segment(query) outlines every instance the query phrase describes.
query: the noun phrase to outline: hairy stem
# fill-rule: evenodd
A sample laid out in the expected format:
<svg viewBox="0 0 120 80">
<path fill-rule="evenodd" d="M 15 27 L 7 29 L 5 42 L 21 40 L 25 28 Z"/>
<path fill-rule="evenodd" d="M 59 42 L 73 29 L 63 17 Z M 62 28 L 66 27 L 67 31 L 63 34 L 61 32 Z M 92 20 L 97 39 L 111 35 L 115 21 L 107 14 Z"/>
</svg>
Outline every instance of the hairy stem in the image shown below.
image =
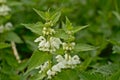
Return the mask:
<svg viewBox="0 0 120 80">
<path fill-rule="evenodd" d="M 13 53 L 15 57 L 19 64 L 20 62 L 21 64 L 21 61 L 17 50 L 16 45 L 14 41 L 11 41 L 11 45 L 12 47 Z"/>
</svg>

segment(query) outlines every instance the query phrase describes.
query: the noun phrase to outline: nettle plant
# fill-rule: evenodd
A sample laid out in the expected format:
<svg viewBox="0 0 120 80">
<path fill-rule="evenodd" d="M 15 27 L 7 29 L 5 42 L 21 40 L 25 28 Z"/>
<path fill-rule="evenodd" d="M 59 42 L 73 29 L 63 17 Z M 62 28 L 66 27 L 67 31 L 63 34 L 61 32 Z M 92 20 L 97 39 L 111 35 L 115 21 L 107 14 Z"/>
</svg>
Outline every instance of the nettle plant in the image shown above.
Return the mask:
<svg viewBox="0 0 120 80">
<path fill-rule="evenodd" d="M 60 19 L 61 13 L 60 11 L 51 12 L 48 10 L 47 12 L 39 11 L 35 9 L 34 9 L 37 14 L 45 21 L 43 22 L 40 21 L 34 24 L 23 24 L 26 28 L 37 34 L 38 36 L 34 41 L 38 46 L 37 51 L 36 49 L 28 62 L 28 66 L 23 78 L 25 79 L 36 80 L 46 80 L 50 79 L 55 80 L 79 80 L 79 70 L 81 70 L 83 68 L 81 64 L 80 56 L 77 54 L 81 51 L 86 51 L 95 49 L 92 46 L 88 45 L 80 45 L 80 44 L 75 42 L 75 38 L 74 34 L 83 29 L 87 27 L 89 25 L 85 26 L 73 27 L 73 26 L 69 19 L 66 16 L 66 19 L 65 24 L 62 20 L 61 23 L 62 25 L 58 24 L 61 22 L 58 23 L 59 19 Z"/>
</svg>

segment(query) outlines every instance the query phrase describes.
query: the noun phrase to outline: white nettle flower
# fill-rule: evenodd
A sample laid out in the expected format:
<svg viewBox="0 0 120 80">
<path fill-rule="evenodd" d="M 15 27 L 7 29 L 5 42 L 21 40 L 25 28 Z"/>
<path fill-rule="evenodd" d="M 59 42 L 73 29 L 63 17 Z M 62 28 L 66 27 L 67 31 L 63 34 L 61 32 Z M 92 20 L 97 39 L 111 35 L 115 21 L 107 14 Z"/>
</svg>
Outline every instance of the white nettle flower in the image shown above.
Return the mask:
<svg viewBox="0 0 120 80">
<path fill-rule="evenodd" d="M 57 64 L 52 67 L 52 71 L 57 72 L 61 72 L 61 67 Z"/>
<path fill-rule="evenodd" d="M 8 12 L 12 10 L 6 5 L 1 5 L 0 8 L 0 15 L 5 16 L 9 14 L 10 13 Z"/>
<path fill-rule="evenodd" d="M 51 79 L 53 75 L 54 76 L 56 73 L 56 72 L 49 69 L 47 72 L 48 78 L 49 79 Z"/>
<path fill-rule="evenodd" d="M 9 22 L 5 24 L 5 30 L 11 30 L 12 26 L 13 27 L 12 23 Z"/>
<path fill-rule="evenodd" d="M 42 65 L 38 66 L 34 69 L 40 69 L 39 73 L 41 73 L 45 71 L 49 66 L 49 62 L 47 61 Z"/>
<path fill-rule="evenodd" d="M 65 60 L 64 59 L 61 55 L 58 55 L 56 56 L 57 62 L 61 62 Z"/>
<path fill-rule="evenodd" d="M 59 49 L 60 44 L 62 43 L 59 38 L 51 37 L 50 38 L 48 41 L 42 36 L 38 37 L 36 40 L 35 38 L 35 42 L 39 42 L 39 47 L 38 45 L 39 50 L 44 51 L 48 51 L 52 53 L 53 52 L 57 50 L 55 49 Z"/>
<path fill-rule="evenodd" d="M 52 66 L 52 68 L 47 71 L 48 79 L 50 79 L 59 72 L 61 72 L 62 69 L 73 68 L 75 68 L 76 65 L 80 63 L 79 57 L 76 55 L 72 57 L 70 55 L 66 54 L 65 53 L 64 58 L 60 55 L 57 55 L 56 58 L 58 63 L 57 64 Z"/>
<path fill-rule="evenodd" d="M 73 68 L 78 64 L 80 63 L 80 60 L 78 56 L 76 55 L 72 57 L 70 55 L 66 54 L 65 53 L 64 58 L 60 55 L 56 56 L 56 57 L 58 64 L 59 64 L 63 67 L 60 68 Z"/>
<path fill-rule="evenodd" d="M 51 37 L 50 36 L 50 40 L 51 48 L 59 49 L 60 45 L 61 44 L 62 44 L 61 40 L 59 38 Z"/>
<path fill-rule="evenodd" d="M 12 26 L 13 27 L 11 23 L 9 22 L 5 24 L 5 27 L 4 25 L 0 25 L 0 33 L 4 33 L 2 32 L 7 31 L 11 30 Z"/>
</svg>

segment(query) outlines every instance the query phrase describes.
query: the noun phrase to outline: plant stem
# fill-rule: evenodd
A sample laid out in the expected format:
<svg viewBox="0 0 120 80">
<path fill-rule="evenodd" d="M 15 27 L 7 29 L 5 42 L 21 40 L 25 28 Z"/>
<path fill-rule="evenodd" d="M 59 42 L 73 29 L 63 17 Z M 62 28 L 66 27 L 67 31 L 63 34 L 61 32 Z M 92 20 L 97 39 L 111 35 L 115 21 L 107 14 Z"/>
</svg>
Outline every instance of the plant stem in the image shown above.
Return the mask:
<svg viewBox="0 0 120 80">
<path fill-rule="evenodd" d="M 14 41 L 11 41 L 11 45 L 12 47 L 13 53 L 15 57 L 19 64 L 20 62 L 21 64 L 21 61 L 17 50 L 16 45 Z"/>
</svg>

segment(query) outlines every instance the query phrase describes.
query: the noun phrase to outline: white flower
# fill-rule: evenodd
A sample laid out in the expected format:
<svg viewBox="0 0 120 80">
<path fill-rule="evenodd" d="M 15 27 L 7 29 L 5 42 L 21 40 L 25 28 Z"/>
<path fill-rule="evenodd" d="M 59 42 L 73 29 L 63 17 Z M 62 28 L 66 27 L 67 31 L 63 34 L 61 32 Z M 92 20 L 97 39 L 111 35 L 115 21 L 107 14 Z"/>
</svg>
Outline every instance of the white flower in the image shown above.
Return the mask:
<svg viewBox="0 0 120 80">
<path fill-rule="evenodd" d="M 39 42 L 38 48 L 40 49 L 38 50 L 44 51 L 48 51 L 52 53 L 52 52 L 56 51 L 57 48 L 58 50 L 61 43 L 62 43 L 59 38 L 51 37 L 49 38 L 51 39 L 45 40 L 47 39 L 43 36 L 41 36 L 39 37 L 33 41 L 35 42 Z"/>
<path fill-rule="evenodd" d="M 46 39 L 42 36 L 38 37 L 38 38 L 33 41 L 35 42 L 46 41 Z"/>
<path fill-rule="evenodd" d="M 80 60 L 78 56 L 76 55 L 72 57 L 72 63 L 75 64 L 79 64 L 80 62 Z"/>
<path fill-rule="evenodd" d="M 61 55 L 58 55 L 56 56 L 57 62 L 62 62 L 64 59 Z"/>
<path fill-rule="evenodd" d="M 60 66 L 58 67 L 62 69 L 66 68 L 66 61 L 65 60 L 61 62 L 60 62 L 56 65 Z"/>
<path fill-rule="evenodd" d="M 5 24 L 5 30 L 11 30 L 12 26 L 13 27 L 12 23 L 9 22 Z"/>
<path fill-rule="evenodd" d="M 5 16 L 9 14 L 9 10 L 10 12 L 11 10 L 8 6 L 4 5 L 0 6 L 0 15 Z"/>
<path fill-rule="evenodd" d="M 52 48 L 54 48 L 59 49 L 60 44 L 62 44 L 61 40 L 58 38 L 52 37 L 51 36 L 50 41 Z"/>
<path fill-rule="evenodd" d="M 52 67 L 52 71 L 57 72 L 61 72 L 61 69 L 59 65 L 55 65 Z"/>
<path fill-rule="evenodd" d="M 49 66 L 49 62 L 47 61 L 42 65 L 38 66 L 34 69 L 40 69 L 39 73 L 41 73 L 45 71 L 46 71 L 46 68 L 47 70 Z"/>
<path fill-rule="evenodd" d="M 57 73 L 56 72 L 49 69 L 47 72 L 48 78 L 49 79 L 51 79 L 51 76 L 53 76 Z"/>
</svg>

